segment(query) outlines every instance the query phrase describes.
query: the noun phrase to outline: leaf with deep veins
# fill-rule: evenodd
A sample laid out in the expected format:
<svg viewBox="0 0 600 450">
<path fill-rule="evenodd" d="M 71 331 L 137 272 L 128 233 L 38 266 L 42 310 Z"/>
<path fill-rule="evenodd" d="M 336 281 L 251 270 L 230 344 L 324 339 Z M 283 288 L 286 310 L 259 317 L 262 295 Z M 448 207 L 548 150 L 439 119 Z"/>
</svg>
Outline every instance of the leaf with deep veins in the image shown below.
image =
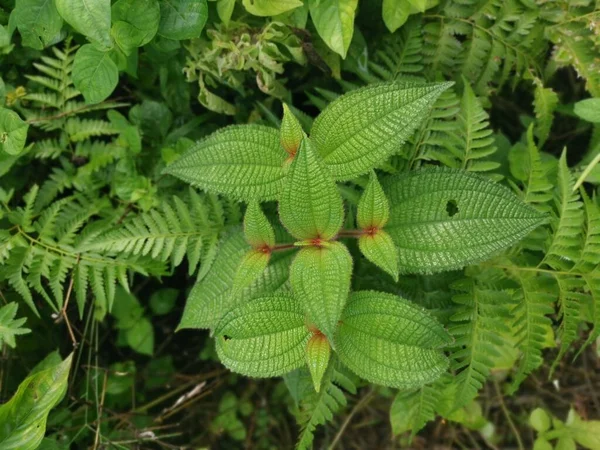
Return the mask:
<svg viewBox="0 0 600 450">
<path fill-rule="evenodd" d="M 339 242 L 329 242 L 320 247 L 310 246 L 301 249 L 292 263 L 290 270 L 290 280 L 293 291 L 306 312 L 309 320 L 320 331 L 328 337 L 332 339 L 348 296 L 352 271 L 352 259 L 346 247 Z"/>
<path fill-rule="evenodd" d="M 359 227 L 363 229 L 374 228 L 383 228 L 389 219 L 389 204 L 381 186 L 374 171 L 372 171 L 369 181 L 359 201 L 357 211 L 357 223 Z"/>
<path fill-rule="evenodd" d="M 319 392 L 323 376 L 328 366 L 331 352 L 331 347 L 326 336 L 317 332 L 310 339 L 307 344 L 306 351 L 306 355 L 307 363 L 311 376 L 315 390 Z"/>
<path fill-rule="evenodd" d="M 417 387 L 433 381 L 443 374 L 448 367 L 448 360 L 440 350 L 453 340 L 435 319 L 422 309 L 399 297 L 390 294 L 371 291 L 354 292 L 350 298 L 342 316 L 335 340 L 337 353 L 341 361 L 350 369 L 362 378 L 374 383 L 403 389 Z"/>
<path fill-rule="evenodd" d="M 216 344 L 217 352 L 222 363 L 235 372 L 254 377 L 269 377 L 280 376 L 305 364 L 305 349 L 310 334 L 304 323 L 304 314 L 299 304 L 293 297 L 273 294 L 273 295 L 253 299 L 230 311 L 222 318 L 216 329 Z"/>
<path fill-rule="evenodd" d="M 179 159 L 165 169 L 164 173 L 171 174 L 195 186 L 242 200 L 275 200 L 280 192 L 284 175 L 282 166 L 288 155 L 281 147 L 278 131 L 273 128 L 256 125 L 239 125 L 225 128 L 200 141 Z"/>
<path fill-rule="evenodd" d="M 253 248 L 257 249 L 264 246 L 271 247 L 275 245 L 275 237 L 273 229 L 270 223 L 262 211 L 260 205 L 256 202 L 251 202 L 248 206 L 244 219 L 244 233 L 247 241 Z"/>
<path fill-rule="evenodd" d="M 305 137 L 302 142 L 286 177 L 279 204 L 279 213 L 281 221 L 288 230 L 294 237 L 305 240 L 314 239 L 328 240 L 334 237 L 341 228 L 344 214 L 342 199 L 334 181 L 317 153 L 314 149 L 310 140 Z"/>
<path fill-rule="evenodd" d="M 435 101 L 441 93 L 452 85 L 452 83 L 417 84 L 399 83 L 395 82 L 373 85 L 352 91 L 340 97 L 328 105 L 315 121 L 311 133 L 311 138 L 333 177 L 338 180 L 347 180 L 367 172 L 384 161 L 393 153 L 399 151 L 402 145 L 426 116 Z"/>
<path fill-rule="evenodd" d="M 370 261 L 391 275 L 398 282 L 398 250 L 389 234 L 382 230 L 379 230 L 374 233 L 361 235 L 358 240 L 359 248 L 364 256 Z"/>
</svg>

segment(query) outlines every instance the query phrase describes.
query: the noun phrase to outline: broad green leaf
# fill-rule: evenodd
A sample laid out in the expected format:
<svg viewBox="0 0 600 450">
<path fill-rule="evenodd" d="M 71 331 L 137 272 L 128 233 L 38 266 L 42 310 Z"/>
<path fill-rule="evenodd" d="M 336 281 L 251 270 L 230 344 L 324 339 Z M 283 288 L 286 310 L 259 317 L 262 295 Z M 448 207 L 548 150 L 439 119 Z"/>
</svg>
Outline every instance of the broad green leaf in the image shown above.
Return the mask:
<svg viewBox="0 0 600 450">
<path fill-rule="evenodd" d="M 275 237 L 273 228 L 267 218 L 264 214 L 258 202 L 251 202 L 248 206 L 244 219 L 244 233 L 246 240 L 253 248 L 258 249 L 265 246 L 272 247 L 275 245 Z"/>
<path fill-rule="evenodd" d="M 254 281 L 258 279 L 265 270 L 268 265 L 270 257 L 270 251 L 266 252 L 260 249 L 252 249 L 245 254 L 240 263 L 233 281 L 233 295 L 237 295 L 245 288 L 251 285 Z"/>
<path fill-rule="evenodd" d="M 119 46 L 126 54 L 130 53 L 132 49 L 143 46 L 151 40 L 157 32 L 160 18 L 160 9 L 158 0 L 118 0 L 112 7 L 112 34 L 116 42 Z"/>
<path fill-rule="evenodd" d="M 258 16 L 273 16 L 284 13 L 291 10 L 302 6 L 302 0 L 242 0 L 242 2 L 247 11 L 252 14 Z"/>
<path fill-rule="evenodd" d="M 40 445 L 46 430 L 46 423 L 49 412 L 62 400 L 67 388 L 68 377 L 72 359 L 72 354 L 58 365 L 46 369 L 29 376 L 22 382 L 14 396 L 6 403 L 0 406 L 0 449 L 5 450 L 35 450 Z"/>
<path fill-rule="evenodd" d="M 375 173 L 372 172 L 368 183 L 359 201 L 357 211 L 357 223 L 360 228 L 364 230 L 373 228 L 378 229 L 386 225 L 389 219 L 389 204 Z"/>
<path fill-rule="evenodd" d="M 354 28 L 354 21 L 358 0 L 308 0 L 310 15 L 319 35 L 327 45 L 332 50 L 345 58 L 352 39 Z"/>
<path fill-rule="evenodd" d="M 110 53 L 99 50 L 91 44 L 85 44 L 77 52 L 74 59 L 72 76 L 75 87 L 82 93 L 87 103 L 92 104 L 98 103 L 109 97 L 116 87 L 119 79 L 118 70 L 117 66 L 111 58 Z"/>
<path fill-rule="evenodd" d="M 352 258 L 346 247 L 341 242 L 328 242 L 320 246 L 311 246 L 302 248 L 293 261 L 290 270 L 290 281 L 294 294 L 306 312 L 308 321 L 331 340 L 347 300 L 352 272 Z"/>
<path fill-rule="evenodd" d="M 106 49 L 112 48 L 112 43 L 110 34 L 111 20 L 111 0 L 55 0 L 56 7 L 62 18 L 78 32 L 84 35 L 91 41 Z"/>
<path fill-rule="evenodd" d="M 192 39 L 200 36 L 208 17 L 208 8 L 206 0 L 159 0 L 160 4 L 160 21 L 158 33 L 159 35 L 168 39 L 179 40 Z"/>
<path fill-rule="evenodd" d="M 26 318 L 20 318 L 15 320 L 18 308 L 18 304 L 15 302 L 11 302 L 0 308 L 0 348 L 3 343 L 12 348 L 16 348 L 15 336 L 29 333 L 32 331 L 27 328 L 23 328 L 22 325 L 26 322 Z"/>
<path fill-rule="evenodd" d="M 56 8 L 54 1 L 46 0 L 17 0 L 13 14 L 16 16 L 15 21 L 17 27 L 22 37 L 22 41 L 23 45 L 39 50 L 43 49 L 47 46 L 56 42 L 62 28 L 63 20 Z"/>
<path fill-rule="evenodd" d="M 0 107 L 0 149 L 11 155 L 17 155 L 23 150 L 27 136 L 27 133 L 29 125 L 19 117 L 17 113 L 11 110 Z"/>
<path fill-rule="evenodd" d="M 255 125 L 239 125 L 225 128 L 197 143 L 180 158 L 165 169 L 165 173 L 173 175 L 193 185 L 209 191 L 224 194 L 240 200 L 273 200 L 277 198 L 281 189 L 284 176 L 282 166 L 288 155 L 281 147 L 277 130 L 265 126 Z"/>
<path fill-rule="evenodd" d="M 220 20 L 226 25 L 228 25 L 232 15 L 235 6 L 236 0 L 217 0 L 217 4 L 216 6 L 218 15 Z"/>
<path fill-rule="evenodd" d="M 320 391 L 321 383 L 324 374 L 328 366 L 331 352 L 331 347 L 326 336 L 318 332 L 316 332 L 308 341 L 306 349 L 306 359 L 316 393 Z"/>
<path fill-rule="evenodd" d="M 412 6 L 408 1 L 396 0 L 383 0 L 382 9 L 382 16 L 385 24 L 389 31 L 393 33 L 405 23 L 412 11 Z"/>
<path fill-rule="evenodd" d="M 589 122 L 596 123 L 600 123 L 600 98 L 589 98 L 575 103 L 574 108 L 574 113 L 581 118 Z"/>
<path fill-rule="evenodd" d="M 177 298 L 179 294 L 179 290 L 175 288 L 165 288 L 157 291 L 152 294 L 150 298 L 150 307 L 153 314 L 158 316 L 165 315 L 171 312 L 175 306 Z"/>
<path fill-rule="evenodd" d="M 587 449 L 596 450 L 600 449 L 600 420 L 583 420 L 574 409 L 571 409 L 568 414 L 566 425 L 572 437 L 578 444 Z"/>
<path fill-rule="evenodd" d="M 551 418 L 545 410 L 541 408 L 537 408 L 529 415 L 529 423 L 535 430 L 539 432 L 543 432 L 549 429 L 551 425 Z"/>
<path fill-rule="evenodd" d="M 435 101 L 442 92 L 452 85 L 451 82 L 427 84 L 414 84 L 394 82 L 373 85 L 352 91 L 330 103 L 314 122 L 311 133 L 311 139 L 334 177 L 339 180 L 347 180 L 367 172 L 384 161 L 393 153 L 399 151 L 402 145 L 426 116 Z"/>
<path fill-rule="evenodd" d="M 309 139 L 303 139 L 299 149 L 289 169 L 284 185 L 279 204 L 279 214 L 282 223 L 294 237 L 305 240 L 312 239 L 328 240 L 333 238 L 338 232 L 342 225 L 344 211 L 341 196 L 334 181 L 315 150 Z"/>
<path fill-rule="evenodd" d="M 125 330 L 125 337 L 128 345 L 135 351 L 141 354 L 152 356 L 154 351 L 154 330 L 151 321 L 147 318 L 144 317 L 135 322 L 135 323 L 132 327 Z"/>
<path fill-rule="evenodd" d="M 299 304 L 293 297 L 274 294 L 270 296 L 255 298 L 228 312 L 221 320 L 216 330 L 216 348 L 221 362 L 232 371 L 254 377 L 271 377 L 283 375 L 305 364 L 305 350 L 310 334 L 304 323 L 304 314 Z"/>
<path fill-rule="evenodd" d="M 407 2 L 411 5 L 419 12 L 423 12 L 426 10 L 427 6 L 429 0 L 407 0 Z"/>
<path fill-rule="evenodd" d="M 390 220 L 385 229 L 391 236 L 399 248 L 400 272 L 430 273 L 455 269 L 486 259 L 517 242 L 545 221 L 545 216 L 532 207 L 524 203 L 508 189 L 487 179 L 469 172 L 447 169 L 429 169 L 391 178 L 384 188 L 391 206 Z"/>
<path fill-rule="evenodd" d="M 377 384 L 404 389 L 418 387 L 436 380 L 448 369 L 448 360 L 440 350 L 451 342 L 451 338 L 441 325 L 423 309 L 399 297 L 390 294 L 370 291 L 352 293 L 342 316 L 335 340 L 337 354 L 343 364 L 363 379 Z"/>
<path fill-rule="evenodd" d="M 281 144 L 285 151 L 290 155 L 295 156 L 302 140 L 304 136 L 304 132 L 300 123 L 288 106 L 284 102 L 283 107 L 284 112 L 280 130 Z"/>
<path fill-rule="evenodd" d="M 273 254 L 269 265 L 260 277 L 237 297 L 232 297 L 231 292 L 236 271 L 243 257 L 251 248 L 246 242 L 242 233 L 238 231 L 225 236 L 219 246 L 217 256 L 206 276 L 194 285 L 188 297 L 182 319 L 178 329 L 193 328 L 213 329 L 224 313 L 238 304 L 252 298 L 279 290 L 287 281 L 289 277 L 289 269 L 292 253 L 285 254 L 279 253 Z"/>
<path fill-rule="evenodd" d="M 398 254 L 398 250 L 389 234 L 383 230 L 379 230 L 373 233 L 367 233 L 360 236 L 358 242 L 359 248 L 364 256 L 370 261 L 382 269 L 393 277 L 395 281 L 398 281 L 399 266 L 398 263 L 399 258 Z"/>
</svg>

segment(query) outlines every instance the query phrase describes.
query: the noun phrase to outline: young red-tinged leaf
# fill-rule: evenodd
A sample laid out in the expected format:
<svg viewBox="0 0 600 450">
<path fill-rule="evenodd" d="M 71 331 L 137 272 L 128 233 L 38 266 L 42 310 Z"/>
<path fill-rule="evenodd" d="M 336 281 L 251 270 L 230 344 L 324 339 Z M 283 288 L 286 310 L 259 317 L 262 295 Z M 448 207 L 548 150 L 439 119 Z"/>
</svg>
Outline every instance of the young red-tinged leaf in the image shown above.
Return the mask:
<svg viewBox="0 0 600 450">
<path fill-rule="evenodd" d="M 302 142 L 285 180 L 279 204 L 279 213 L 281 221 L 291 234 L 301 240 L 316 239 L 328 240 L 334 237 L 342 226 L 344 213 L 342 199 L 334 181 L 307 137 Z"/>
<path fill-rule="evenodd" d="M 404 389 L 415 388 L 434 381 L 442 375 L 448 367 L 448 360 L 440 349 L 451 343 L 452 339 L 440 323 L 423 309 L 395 295 L 372 291 L 353 292 L 342 316 L 336 335 L 335 346 L 336 352 L 342 363 L 362 378 L 368 381 L 386 386 Z"/>
<path fill-rule="evenodd" d="M 305 350 L 310 334 L 305 325 L 305 316 L 299 303 L 295 298 L 281 294 L 272 294 L 250 300 L 231 310 L 222 318 L 216 329 L 216 348 L 221 362 L 231 370 L 251 377 L 272 377 L 282 375 L 302 366 L 306 362 Z"/>
<path fill-rule="evenodd" d="M 374 171 L 372 170 L 369 181 L 359 201 L 357 211 L 357 223 L 362 230 L 372 228 L 378 229 L 384 227 L 389 218 L 389 204 L 381 186 Z"/>
<path fill-rule="evenodd" d="M 421 84 L 393 82 L 373 85 L 351 91 L 330 103 L 316 119 L 310 133 L 314 144 L 335 180 L 347 180 L 367 172 L 387 159 L 392 153 L 397 152 L 425 118 L 434 103 L 442 92 L 453 84 L 445 83 Z"/>
<path fill-rule="evenodd" d="M 249 286 L 263 273 L 267 266 L 270 258 L 270 251 L 264 251 L 260 249 L 252 249 L 244 255 L 238 268 L 233 282 L 232 295 L 236 295 Z"/>
<path fill-rule="evenodd" d="M 346 247 L 341 242 L 327 242 L 324 246 L 316 246 L 304 247 L 299 251 L 290 268 L 290 280 L 293 292 L 300 302 L 307 314 L 308 320 L 320 331 L 331 339 L 333 336 L 348 296 L 352 269 L 352 259 Z"/>
<path fill-rule="evenodd" d="M 301 142 L 304 136 L 304 132 L 301 125 L 297 119 L 286 104 L 284 102 L 283 107 L 284 112 L 281 124 L 280 134 L 281 144 L 287 153 L 294 156 L 297 152 Z"/>
<path fill-rule="evenodd" d="M 331 347 L 326 336 L 319 332 L 316 332 L 310 339 L 307 344 L 306 351 L 306 357 L 308 366 L 316 392 L 320 392 L 321 381 L 326 370 L 329 362 L 331 351 Z"/>
<path fill-rule="evenodd" d="M 258 202 L 251 202 L 248 206 L 244 219 L 244 232 L 246 240 L 252 247 L 256 249 L 264 247 L 273 247 L 275 244 L 275 240 L 274 231 L 270 223 L 262 211 Z"/>
<path fill-rule="evenodd" d="M 190 184 L 209 191 L 226 195 L 241 200 L 275 200 L 280 192 L 284 176 L 282 166 L 289 155 L 281 148 L 279 134 L 276 129 L 258 125 L 238 125 L 228 127 L 216 132 L 193 146 L 180 158 L 166 168 L 163 172 L 173 175 Z"/>
<path fill-rule="evenodd" d="M 398 250 L 389 234 L 382 230 L 378 230 L 371 234 L 363 234 L 358 241 L 360 250 L 367 259 L 391 275 L 398 282 L 399 265 L 398 264 L 399 257 Z"/>
</svg>

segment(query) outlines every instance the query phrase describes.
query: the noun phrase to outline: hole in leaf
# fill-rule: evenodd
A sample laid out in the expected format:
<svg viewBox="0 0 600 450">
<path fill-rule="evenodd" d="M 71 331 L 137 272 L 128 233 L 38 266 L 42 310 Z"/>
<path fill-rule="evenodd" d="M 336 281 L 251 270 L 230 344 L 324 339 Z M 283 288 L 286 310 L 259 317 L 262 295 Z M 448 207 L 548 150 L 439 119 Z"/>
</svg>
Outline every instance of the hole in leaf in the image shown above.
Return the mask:
<svg viewBox="0 0 600 450">
<path fill-rule="evenodd" d="M 230 340 L 231 338 L 231 337 L 227 335 L 223 335 L 223 339 L 226 341 Z"/>
<path fill-rule="evenodd" d="M 459 212 L 459 209 L 455 200 L 448 200 L 446 204 L 446 213 L 447 211 L 449 217 L 453 217 L 455 215 Z"/>
</svg>

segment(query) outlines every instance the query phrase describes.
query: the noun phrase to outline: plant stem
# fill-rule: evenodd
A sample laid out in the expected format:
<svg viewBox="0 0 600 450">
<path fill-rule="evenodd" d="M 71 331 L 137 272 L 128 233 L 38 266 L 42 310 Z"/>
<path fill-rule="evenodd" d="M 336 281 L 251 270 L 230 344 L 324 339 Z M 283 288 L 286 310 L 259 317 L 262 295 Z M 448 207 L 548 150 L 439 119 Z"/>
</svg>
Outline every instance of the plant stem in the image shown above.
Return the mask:
<svg viewBox="0 0 600 450">
<path fill-rule="evenodd" d="M 504 401 L 498 380 L 494 380 L 494 385 L 502 410 L 513 433 L 517 442 L 517 447 L 518 445 L 519 450 L 525 450 L 525 448 L 521 436 L 512 419 Z"/>
</svg>

